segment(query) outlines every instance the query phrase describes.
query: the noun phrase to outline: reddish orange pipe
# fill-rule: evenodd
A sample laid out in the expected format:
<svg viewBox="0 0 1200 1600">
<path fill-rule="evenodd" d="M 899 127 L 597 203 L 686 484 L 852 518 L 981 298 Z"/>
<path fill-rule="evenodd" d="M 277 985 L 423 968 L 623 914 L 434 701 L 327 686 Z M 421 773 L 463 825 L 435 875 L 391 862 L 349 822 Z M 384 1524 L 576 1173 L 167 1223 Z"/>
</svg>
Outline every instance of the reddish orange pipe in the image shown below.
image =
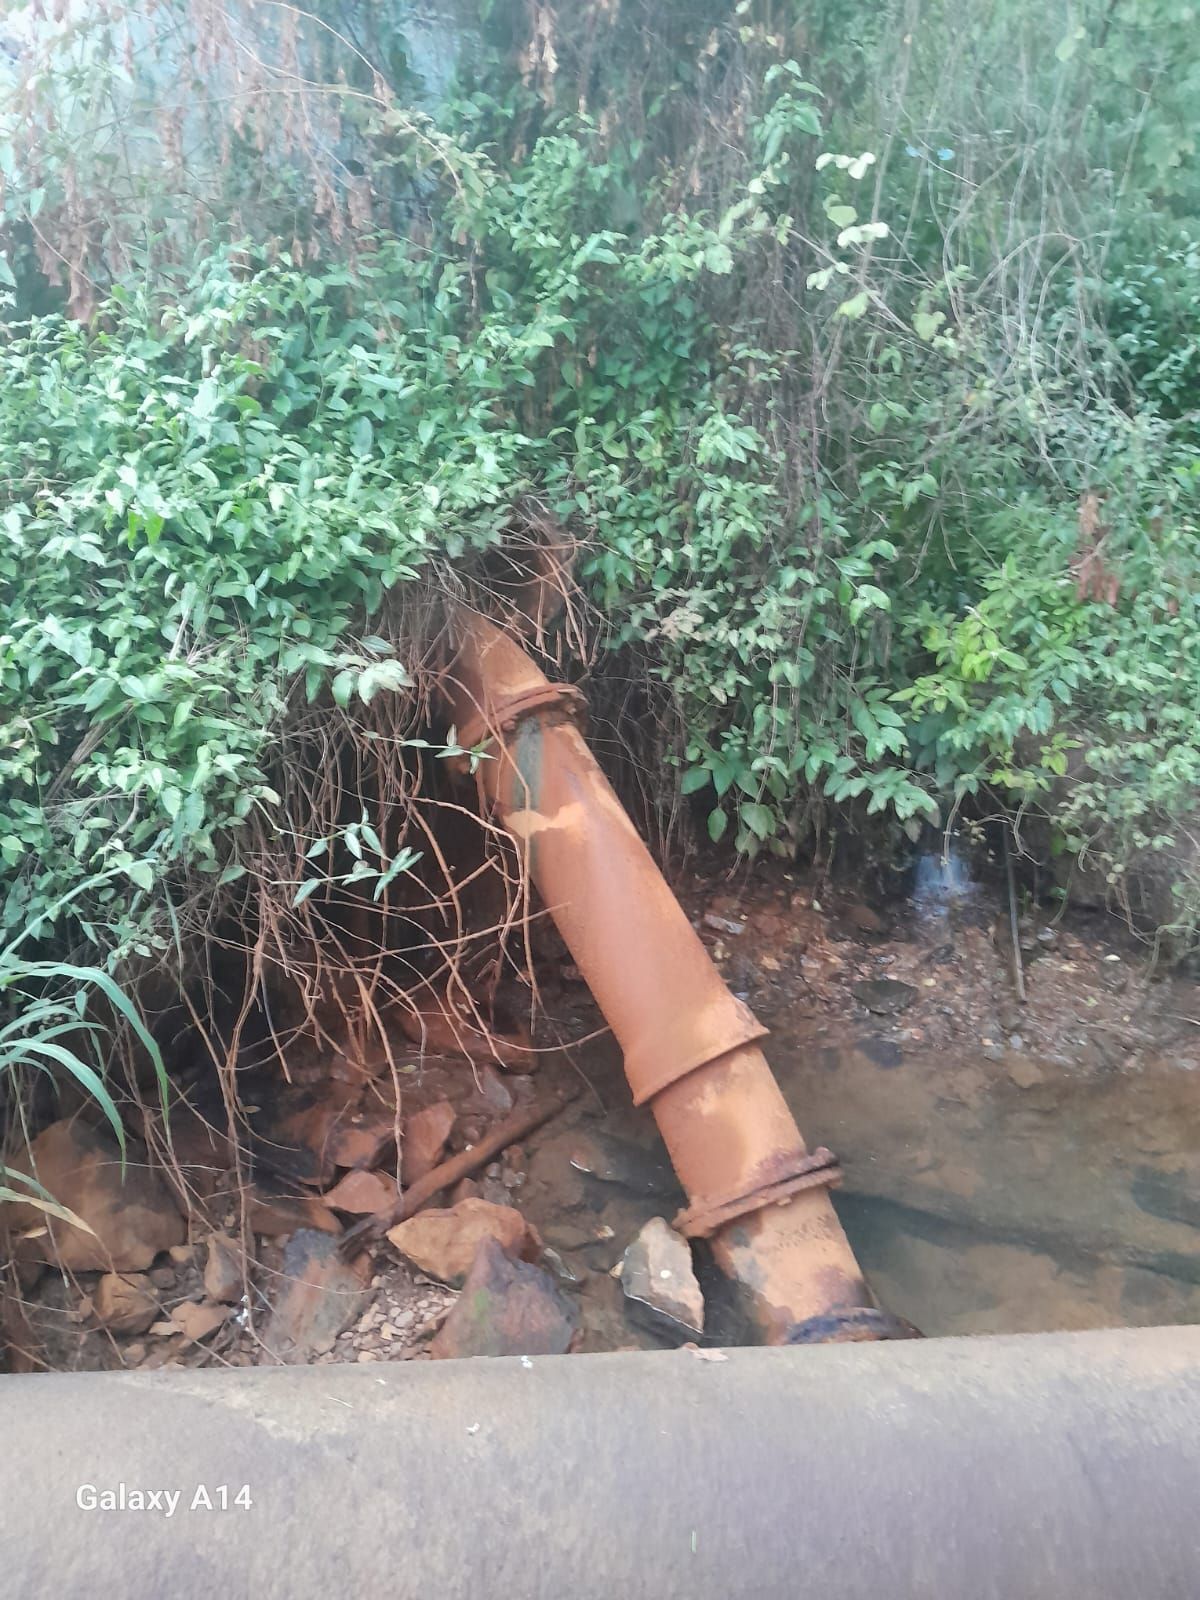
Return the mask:
<svg viewBox="0 0 1200 1600">
<path fill-rule="evenodd" d="M 525 852 L 527 868 L 620 1045 L 635 1103 L 650 1105 L 690 1204 L 676 1223 L 692 1236 L 708 1237 L 720 1266 L 745 1290 L 752 1313 L 769 1343 L 809 1337 L 876 1336 L 883 1328 L 827 1193 L 839 1174 L 828 1150 L 808 1151 L 758 1043 L 768 1030 L 731 994 L 595 760 L 577 725 L 579 692 L 549 682 L 518 642 L 481 618 L 462 623 L 449 691 L 460 745 L 488 751 L 477 772 L 483 798 Z"/>
</svg>

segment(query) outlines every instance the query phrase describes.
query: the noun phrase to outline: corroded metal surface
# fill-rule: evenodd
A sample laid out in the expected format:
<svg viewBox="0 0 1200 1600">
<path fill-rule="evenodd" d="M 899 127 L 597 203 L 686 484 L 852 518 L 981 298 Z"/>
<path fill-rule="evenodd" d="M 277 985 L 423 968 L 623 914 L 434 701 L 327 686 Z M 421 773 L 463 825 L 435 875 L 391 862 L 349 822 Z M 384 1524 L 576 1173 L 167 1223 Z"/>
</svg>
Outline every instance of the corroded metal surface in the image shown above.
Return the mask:
<svg viewBox="0 0 1200 1600">
<path fill-rule="evenodd" d="M 832 1158 L 814 1163 L 757 1041 L 768 1031 L 745 1005 L 731 993 L 598 765 L 577 725 L 575 694 L 550 684 L 519 643 L 482 618 L 464 622 L 450 679 L 454 722 L 486 747 L 477 774 L 482 799 L 511 833 L 548 908 L 621 1047 L 634 1102 L 651 1107 L 689 1203 L 684 1222 L 694 1234 L 713 1237 L 716 1258 L 744 1289 L 748 1308 L 769 1341 L 782 1342 L 792 1324 L 872 1302 L 827 1194 L 834 1175 Z"/>
</svg>

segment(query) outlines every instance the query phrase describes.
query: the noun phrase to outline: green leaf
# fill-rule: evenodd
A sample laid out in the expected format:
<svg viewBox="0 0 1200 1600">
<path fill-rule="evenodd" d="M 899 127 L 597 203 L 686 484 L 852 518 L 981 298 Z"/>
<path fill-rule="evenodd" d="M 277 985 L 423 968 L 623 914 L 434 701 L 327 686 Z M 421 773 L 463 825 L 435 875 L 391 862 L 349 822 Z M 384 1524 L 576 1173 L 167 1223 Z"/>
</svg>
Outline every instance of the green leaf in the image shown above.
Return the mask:
<svg viewBox="0 0 1200 1600">
<path fill-rule="evenodd" d="M 412 679 L 404 666 L 397 660 L 379 662 L 364 669 L 358 677 L 357 692 L 364 704 L 369 704 L 379 690 L 398 692 L 412 686 Z"/>
<path fill-rule="evenodd" d="M 759 803 L 751 802 L 743 802 L 739 807 L 739 816 L 745 827 L 758 839 L 765 840 L 774 830 L 774 818 L 769 808 Z"/>
<path fill-rule="evenodd" d="M 921 311 L 915 314 L 913 320 L 913 327 L 919 338 L 926 342 L 931 342 L 945 321 L 944 313 L 938 312 L 932 313 Z"/>
<path fill-rule="evenodd" d="M 835 314 L 854 320 L 861 318 L 869 306 L 870 300 L 870 293 L 866 289 L 840 304 Z"/>
<path fill-rule="evenodd" d="M 145 891 L 153 890 L 155 879 L 155 873 L 151 863 L 144 860 L 132 862 L 127 869 L 127 875 L 137 886 Z"/>
<path fill-rule="evenodd" d="M 733 256 L 728 246 L 723 242 L 718 241 L 707 245 L 704 256 L 704 263 L 708 270 L 714 274 L 723 275 L 731 273 L 733 265 Z"/>
<path fill-rule="evenodd" d="M 351 447 L 356 456 L 364 458 L 371 454 L 374 440 L 374 429 L 370 418 L 364 415 L 357 418 L 351 429 L 350 435 Z"/>
<path fill-rule="evenodd" d="M 707 821 L 707 829 L 710 839 L 715 843 L 719 842 L 725 834 L 728 824 L 728 816 L 722 808 L 716 808 L 709 813 Z"/>
</svg>

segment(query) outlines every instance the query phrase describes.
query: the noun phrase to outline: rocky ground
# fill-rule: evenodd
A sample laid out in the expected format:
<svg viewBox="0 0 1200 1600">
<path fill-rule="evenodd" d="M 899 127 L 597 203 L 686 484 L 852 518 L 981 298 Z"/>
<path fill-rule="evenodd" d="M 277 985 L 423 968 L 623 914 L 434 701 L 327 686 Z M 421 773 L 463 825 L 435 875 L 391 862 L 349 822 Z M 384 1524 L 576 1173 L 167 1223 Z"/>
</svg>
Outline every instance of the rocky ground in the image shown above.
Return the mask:
<svg viewBox="0 0 1200 1600">
<path fill-rule="evenodd" d="M 10 1206 L 5 1217 L 12 1259 L 2 1317 L 9 1367 L 20 1370 L 386 1361 L 737 1340 L 714 1273 L 666 1224 L 683 1201 L 649 1116 L 630 1108 L 615 1047 L 603 1037 L 573 1051 L 548 1050 L 532 1075 L 403 1046 L 393 1071 L 366 1072 L 320 1062 L 246 1086 L 248 1133 L 239 1164 L 212 1111 L 183 1107 L 172 1117 L 169 1160 L 156 1165 L 135 1145 L 125 1177 L 108 1135 L 78 1119 L 44 1129 L 35 1148 L 41 1180 L 82 1226 Z M 933 1333 L 1200 1319 L 1195 1246 L 1200 1194 L 1200 997 L 1192 980 L 1154 972 L 1143 948 L 1108 920 L 1022 916 L 1017 929 L 1020 985 L 1003 898 L 934 859 L 908 899 L 881 908 L 779 871 L 691 882 L 684 902 L 728 980 L 773 1029 L 767 1050 L 809 1142 L 833 1146 L 846 1172 L 839 1204 L 853 1243 L 886 1305 Z M 546 1041 L 592 1036 L 600 1021 L 565 957 L 546 975 Z M 444 1167 L 456 1180 L 385 1236 L 344 1242 L 355 1223 Z M 555 1114 L 481 1161 L 472 1154 L 533 1110 Z M 163 1149 L 163 1129 L 147 1124 L 143 1136 Z"/>
</svg>

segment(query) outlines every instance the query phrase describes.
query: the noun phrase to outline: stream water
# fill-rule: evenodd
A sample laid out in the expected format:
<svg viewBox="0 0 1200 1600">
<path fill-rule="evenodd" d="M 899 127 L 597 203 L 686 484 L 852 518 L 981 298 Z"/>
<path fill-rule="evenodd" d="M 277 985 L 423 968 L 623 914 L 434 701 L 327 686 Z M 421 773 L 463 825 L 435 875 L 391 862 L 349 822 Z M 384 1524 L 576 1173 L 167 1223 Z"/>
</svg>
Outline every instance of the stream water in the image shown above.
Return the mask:
<svg viewBox="0 0 1200 1600">
<path fill-rule="evenodd" d="M 729 981 L 773 1030 L 766 1051 L 808 1142 L 834 1148 L 846 1174 L 835 1203 L 881 1302 L 931 1335 L 1200 1321 L 1200 995 L 1190 979 L 1152 975 L 1140 947 L 1108 920 L 1021 923 L 1027 1003 L 1016 1002 L 1006 916 L 994 891 L 973 881 L 961 857 L 937 853 L 918 861 L 911 898 L 880 911 L 846 900 L 822 904 L 804 884 L 778 875 L 738 887 L 698 886 L 687 903 Z M 594 1089 L 569 1129 L 551 1128 L 532 1148 L 522 1205 L 581 1281 L 589 1348 L 653 1342 L 626 1320 L 618 1284 L 607 1274 L 638 1227 L 652 1214 L 670 1216 L 680 1199 L 650 1118 L 629 1108 L 616 1048 L 601 1042 L 580 1053 L 578 1065 Z M 705 911 L 744 928 L 740 935 L 709 931 Z"/>
</svg>

